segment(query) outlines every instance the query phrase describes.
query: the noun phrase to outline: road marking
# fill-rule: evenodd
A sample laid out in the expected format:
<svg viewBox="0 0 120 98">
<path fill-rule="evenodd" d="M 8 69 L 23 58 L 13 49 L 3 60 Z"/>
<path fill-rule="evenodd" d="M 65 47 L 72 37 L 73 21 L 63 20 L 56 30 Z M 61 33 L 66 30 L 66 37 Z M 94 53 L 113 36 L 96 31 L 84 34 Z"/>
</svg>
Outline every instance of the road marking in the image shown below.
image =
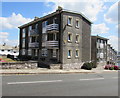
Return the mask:
<svg viewBox="0 0 120 98">
<path fill-rule="evenodd" d="M 118 77 L 112 77 L 112 79 L 118 79 Z"/>
<path fill-rule="evenodd" d="M 23 82 L 10 82 L 6 84 L 24 84 L 37 83 L 44 83 L 57 82 L 62 82 L 62 80 L 52 80 L 48 81 L 35 81 Z"/>
<path fill-rule="evenodd" d="M 91 78 L 89 79 L 78 79 L 81 81 L 92 80 L 101 80 L 105 78 Z"/>
</svg>

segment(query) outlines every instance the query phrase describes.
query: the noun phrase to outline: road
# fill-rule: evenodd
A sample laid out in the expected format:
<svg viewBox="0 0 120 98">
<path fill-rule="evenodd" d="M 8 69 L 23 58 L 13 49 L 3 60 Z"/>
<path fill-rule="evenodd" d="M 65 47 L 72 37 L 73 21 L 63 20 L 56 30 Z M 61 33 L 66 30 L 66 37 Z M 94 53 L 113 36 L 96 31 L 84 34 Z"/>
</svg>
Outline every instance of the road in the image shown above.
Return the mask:
<svg viewBox="0 0 120 98">
<path fill-rule="evenodd" d="M 30 75 L 15 75 L 3 76 L 2 79 L 2 96 L 118 96 L 118 73 L 116 72 L 112 72 L 108 73 L 102 73 L 82 74 L 84 73 L 80 74 L 48 74 Z"/>
</svg>

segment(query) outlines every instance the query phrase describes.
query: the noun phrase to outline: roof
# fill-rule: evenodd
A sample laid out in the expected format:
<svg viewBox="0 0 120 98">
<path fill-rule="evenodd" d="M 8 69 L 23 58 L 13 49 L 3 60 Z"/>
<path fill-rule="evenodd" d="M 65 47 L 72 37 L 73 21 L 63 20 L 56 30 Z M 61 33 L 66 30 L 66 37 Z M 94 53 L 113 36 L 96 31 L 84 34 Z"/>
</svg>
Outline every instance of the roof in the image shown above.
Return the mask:
<svg viewBox="0 0 120 98">
<path fill-rule="evenodd" d="M 95 36 L 91 36 L 94 37 L 101 39 L 108 40 L 110 40 L 104 37 L 98 36 L 99 35 Z"/>
<path fill-rule="evenodd" d="M 80 15 L 86 19 L 86 20 L 92 24 L 92 23 L 86 16 L 79 12 L 72 11 L 63 9 L 61 7 L 60 10 L 58 6 L 58 9 L 54 12 L 45 16 L 44 16 L 40 18 L 36 17 L 38 18 L 34 17 L 36 18 L 32 21 L 28 23 L 18 27 L 18 28 L 22 28 L 30 25 L 34 23 L 38 23 L 37 22 L 45 19 L 53 16 L 63 12 L 67 12 L 76 14 Z"/>
<path fill-rule="evenodd" d="M 8 45 L 0 45 L 0 50 L 4 49 L 5 50 L 14 50 L 18 51 L 19 49 L 19 47 L 15 47 Z"/>
<path fill-rule="evenodd" d="M 6 45 L 0 45 L 0 49 L 2 50 L 3 49 L 12 49 L 12 46 Z"/>
</svg>

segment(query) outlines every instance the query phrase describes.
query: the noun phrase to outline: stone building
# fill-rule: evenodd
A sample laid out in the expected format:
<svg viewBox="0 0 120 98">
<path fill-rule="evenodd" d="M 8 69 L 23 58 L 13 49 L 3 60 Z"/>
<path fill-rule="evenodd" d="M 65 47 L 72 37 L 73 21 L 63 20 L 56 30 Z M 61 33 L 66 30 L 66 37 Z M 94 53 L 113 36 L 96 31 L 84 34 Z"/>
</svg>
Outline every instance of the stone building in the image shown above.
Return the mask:
<svg viewBox="0 0 120 98">
<path fill-rule="evenodd" d="M 94 61 L 94 62 L 96 66 L 94 67 L 98 66 L 102 66 L 103 65 L 104 66 L 107 62 L 107 43 L 108 39 L 100 36 L 92 36 L 91 39 L 91 60 Z"/>
<path fill-rule="evenodd" d="M 20 51 L 19 49 L 21 59 L 31 59 L 38 60 L 39 62 L 39 66 L 42 67 L 47 67 L 47 64 L 49 67 L 54 66 L 61 66 L 61 68 L 80 68 L 82 62 L 91 61 L 91 21 L 86 18 L 83 14 L 71 11 L 69 11 L 65 10 L 60 7 L 58 7 L 58 9 L 54 12 L 43 17 L 39 18 L 37 17 L 32 21 L 19 27 L 20 31 Z"/>
</svg>

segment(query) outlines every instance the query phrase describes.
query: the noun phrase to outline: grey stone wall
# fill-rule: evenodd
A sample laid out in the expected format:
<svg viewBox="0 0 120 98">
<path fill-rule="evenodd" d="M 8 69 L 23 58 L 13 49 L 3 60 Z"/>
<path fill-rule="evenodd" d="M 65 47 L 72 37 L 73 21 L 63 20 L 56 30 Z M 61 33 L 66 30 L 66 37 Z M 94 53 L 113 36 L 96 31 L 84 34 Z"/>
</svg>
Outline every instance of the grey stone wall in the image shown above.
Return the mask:
<svg viewBox="0 0 120 98">
<path fill-rule="evenodd" d="M 82 62 L 91 61 L 91 24 L 89 23 L 83 18 L 82 23 Z"/>
<path fill-rule="evenodd" d="M 81 66 L 84 64 L 82 63 L 71 63 L 67 64 L 52 64 L 50 65 L 50 69 L 81 69 Z"/>
<path fill-rule="evenodd" d="M 80 16 L 80 15 L 73 14 L 71 13 L 66 13 L 68 12 L 62 14 L 62 23 L 63 21 L 62 26 L 62 28 L 63 30 L 61 39 L 62 53 L 61 52 L 62 58 L 62 63 L 65 64 L 73 63 L 77 63 L 81 62 L 82 56 L 82 20 Z M 68 42 L 68 33 L 69 31 L 72 35 L 72 41 L 70 42 Z M 72 24 L 71 26 L 67 24 L 68 17 L 71 17 L 72 19 Z M 68 50 L 71 50 L 72 51 L 72 55 L 70 59 L 68 59 Z M 79 20 L 79 28 L 76 28 L 75 25 L 76 19 Z M 80 50 L 79 51 L 79 56 L 77 59 L 75 56 L 76 49 Z M 79 36 L 79 43 L 76 43 L 76 37 L 77 33 Z"/>
<path fill-rule="evenodd" d="M 62 65 L 62 69 L 81 69 L 81 66 L 84 64 L 82 63 L 72 63 L 68 64 L 64 64 Z"/>
<path fill-rule="evenodd" d="M 38 67 L 37 62 L 19 62 L 15 63 L 1 63 L 0 65 L 0 69 L 25 69 L 29 68 L 30 69 L 34 69 Z"/>
</svg>

